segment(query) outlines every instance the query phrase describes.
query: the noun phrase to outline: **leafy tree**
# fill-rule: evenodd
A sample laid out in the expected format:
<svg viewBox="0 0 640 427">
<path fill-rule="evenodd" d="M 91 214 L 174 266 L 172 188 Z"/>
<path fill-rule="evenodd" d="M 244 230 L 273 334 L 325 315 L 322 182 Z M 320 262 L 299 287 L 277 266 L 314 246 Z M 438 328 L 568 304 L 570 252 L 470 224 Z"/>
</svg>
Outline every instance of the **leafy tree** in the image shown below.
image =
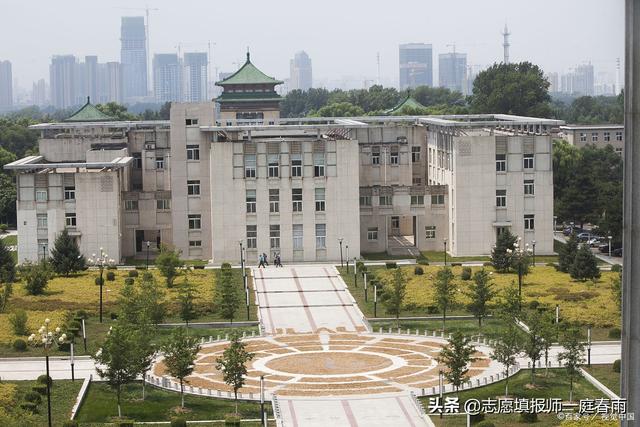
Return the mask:
<svg viewBox="0 0 640 427">
<path fill-rule="evenodd" d="M 181 286 L 178 293 L 178 299 L 180 316 L 182 320 L 186 322 L 186 326 L 188 329 L 189 321 L 197 318 L 197 314 L 194 303 L 194 298 L 195 298 L 193 285 L 187 280 L 185 275 L 185 281 Z"/>
<path fill-rule="evenodd" d="M 185 380 L 193 371 L 195 367 L 194 362 L 200 347 L 198 337 L 189 336 L 184 328 L 180 327 L 175 329 L 168 339 L 161 345 L 161 350 L 164 356 L 164 363 L 169 374 L 178 379 L 180 384 L 181 402 L 181 407 L 184 408 L 184 384 Z"/>
<path fill-rule="evenodd" d="M 218 285 L 216 286 L 215 293 L 216 305 L 222 317 L 232 322 L 240 306 L 240 300 L 233 277 L 233 273 L 231 267 L 228 263 L 222 265 L 217 278 Z"/>
<path fill-rule="evenodd" d="M 13 285 L 11 281 L 6 283 L 0 283 L 0 313 L 3 313 L 8 305 L 12 293 Z"/>
<path fill-rule="evenodd" d="M 574 263 L 578 249 L 578 240 L 574 233 L 567 240 L 565 244 L 560 246 L 558 253 L 559 257 L 558 258 L 558 269 L 563 272 L 568 273 Z"/>
<path fill-rule="evenodd" d="M 55 273 L 67 276 L 71 273 L 75 273 L 86 268 L 86 258 L 81 254 L 76 241 L 69 236 L 68 232 L 65 228 L 58 236 L 54 243 L 54 247 L 51 252 L 50 262 Z"/>
<path fill-rule="evenodd" d="M 145 323 L 145 313 L 142 309 L 142 299 L 138 288 L 133 283 L 125 281 L 117 300 L 119 311 L 118 316 L 118 320 L 122 323 L 130 325 L 139 325 Z"/>
<path fill-rule="evenodd" d="M 509 393 L 508 389 L 509 371 L 511 367 L 516 365 L 517 361 L 516 358 L 522 351 L 522 332 L 512 323 L 510 323 L 507 329 L 503 331 L 494 346 L 490 357 L 494 360 L 503 365 L 505 370 L 505 396 L 508 397 Z"/>
<path fill-rule="evenodd" d="M 184 266 L 184 262 L 180 259 L 181 251 L 173 249 L 166 245 L 162 245 L 160 253 L 156 259 L 156 266 L 165 279 L 168 288 L 172 287 L 174 281 L 178 274 L 178 270 Z"/>
<path fill-rule="evenodd" d="M 584 355 L 585 349 L 581 339 L 580 332 L 577 328 L 572 327 L 566 330 L 562 336 L 560 342 L 564 350 L 558 354 L 558 360 L 560 363 L 564 363 L 566 371 L 569 376 L 570 382 L 569 401 L 573 401 L 573 385 L 574 379 L 579 372 L 580 365 L 584 363 Z"/>
<path fill-rule="evenodd" d="M 442 312 L 442 331 L 445 331 L 446 316 L 447 310 L 453 306 L 456 302 L 455 297 L 456 287 L 454 281 L 454 276 L 450 268 L 444 267 L 437 272 L 434 284 L 435 286 L 435 304 Z"/>
<path fill-rule="evenodd" d="M 577 251 L 574 261 L 569 270 L 570 276 L 575 280 L 584 281 L 588 279 L 598 279 L 601 275 L 598 265 L 597 259 L 588 245 L 584 244 Z"/>
<path fill-rule="evenodd" d="M 121 391 L 123 386 L 134 381 L 139 373 L 136 358 L 137 347 L 140 334 L 133 329 L 116 323 L 110 330 L 101 348 L 93 358 L 96 362 L 96 370 L 103 380 L 105 379 L 109 386 L 115 390 L 117 399 L 118 417 L 122 417 L 121 402 Z"/>
<path fill-rule="evenodd" d="M 492 288 L 491 277 L 491 273 L 487 271 L 483 268 L 475 273 L 473 277 L 474 281 L 468 295 L 471 300 L 471 302 L 468 307 L 470 312 L 478 319 L 479 328 L 482 326 L 482 319 L 487 316 L 488 312 L 487 303 L 496 295 Z"/>
<path fill-rule="evenodd" d="M 145 400 L 146 388 L 146 374 L 151 369 L 154 358 L 157 352 L 156 346 L 151 339 L 153 335 L 149 324 L 145 324 L 138 326 L 139 337 L 135 347 L 134 362 L 135 370 L 142 376 L 142 400 Z"/>
<path fill-rule="evenodd" d="M 496 243 L 491 252 L 491 262 L 496 271 L 503 273 L 508 272 L 512 265 L 511 256 L 507 250 L 513 250 L 518 238 L 512 234 L 507 228 L 497 238 Z"/>
<path fill-rule="evenodd" d="M 110 102 L 105 104 L 97 104 L 95 107 L 103 113 L 115 118 L 119 120 L 139 120 L 139 117 L 133 114 L 129 113 L 124 105 L 114 102 Z"/>
<path fill-rule="evenodd" d="M 222 357 L 216 358 L 216 368 L 222 372 L 224 382 L 233 388 L 235 403 L 235 412 L 238 413 L 238 407 L 237 394 L 239 389 L 244 385 L 247 372 L 246 363 L 253 359 L 254 354 L 246 351 L 245 344 L 241 341 L 238 333 L 234 333 L 231 337 L 229 345 L 224 351 Z"/>
<path fill-rule="evenodd" d="M 404 273 L 400 268 L 395 268 L 393 274 L 392 279 L 387 281 L 384 285 L 382 290 L 381 301 L 385 306 L 387 313 L 394 315 L 396 319 L 396 327 L 399 327 L 399 318 L 404 304 L 404 300 L 406 293 L 406 277 Z"/>
<path fill-rule="evenodd" d="M 476 359 L 472 357 L 476 350 L 474 346 L 470 344 L 471 340 L 469 337 L 465 337 L 460 331 L 455 331 L 452 335 L 447 346 L 443 347 L 436 361 L 445 365 L 447 369 L 444 374 L 447 379 L 455 388 L 457 393 L 460 386 L 468 379 L 468 366 Z"/>
<path fill-rule="evenodd" d="M 53 275 L 51 267 L 47 260 L 41 260 L 40 262 L 36 263 L 27 261 L 23 262 L 19 269 L 20 275 L 25 283 L 25 288 L 28 294 L 33 295 L 39 295 L 43 293 Z"/>
<path fill-rule="evenodd" d="M 11 283 L 15 281 L 16 275 L 16 271 L 15 262 L 10 251 L 8 247 L 5 243 L 3 239 L 0 239 L 0 283 Z"/>
<path fill-rule="evenodd" d="M 456 106 L 465 106 L 466 102 L 464 97 L 459 91 L 452 91 L 448 88 L 438 87 L 420 86 L 412 90 L 411 95 L 418 102 L 426 107 L 443 105 Z"/>
<path fill-rule="evenodd" d="M 310 114 L 311 116 L 322 117 L 343 117 L 362 116 L 366 113 L 361 107 L 352 104 L 348 102 L 339 102 L 337 103 L 333 103 L 320 108 L 316 113 Z"/>
<path fill-rule="evenodd" d="M 531 361 L 531 383 L 535 385 L 535 379 L 536 363 L 540 360 L 544 345 L 542 334 L 542 328 L 543 330 L 541 315 L 537 310 L 532 310 L 528 313 L 527 320 L 527 324 L 529 328 L 529 331 L 523 343 L 523 351 Z"/>
<path fill-rule="evenodd" d="M 0 223 L 5 224 L 16 223 L 16 198 L 17 196 L 15 184 L 10 176 L 0 173 Z"/>
<path fill-rule="evenodd" d="M 542 344 L 544 353 L 545 369 L 545 376 L 548 376 L 549 368 L 549 352 L 554 341 L 557 337 L 557 333 L 558 329 L 553 316 L 550 312 L 540 312 L 540 326 L 539 333 L 542 339 Z"/>
<path fill-rule="evenodd" d="M 161 287 L 157 284 L 155 279 L 151 273 L 145 271 L 139 284 L 140 310 L 144 312 L 146 316 L 152 324 L 156 326 L 164 320 L 166 313 L 165 293 Z"/>
<path fill-rule="evenodd" d="M 612 279 L 612 288 L 616 306 L 621 311 L 622 303 L 622 270 L 618 275 Z M 2 307 L 0 305 L 0 312 L 2 311 Z"/>
<path fill-rule="evenodd" d="M 537 117 L 547 117 L 550 113 L 550 97 L 548 91 L 549 83 L 544 76 L 542 69 L 528 61 L 519 63 L 496 64 L 478 74 L 474 81 L 471 106 L 474 113 L 498 113 Z"/>
<path fill-rule="evenodd" d="M 36 149 L 39 132 L 29 128 L 29 126 L 37 122 L 28 117 L 0 117 L 0 140 L 4 149 L 9 152 L 14 154 L 18 158 L 23 157 L 26 153 Z"/>
<path fill-rule="evenodd" d="M 510 286 L 504 288 L 501 300 L 498 306 L 498 314 L 500 317 L 508 322 L 513 322 L 518 319 L 520 313 L 520 309 L 522 301 L 518 288 L 514 281 L 512 281 Z"/>
</svg>

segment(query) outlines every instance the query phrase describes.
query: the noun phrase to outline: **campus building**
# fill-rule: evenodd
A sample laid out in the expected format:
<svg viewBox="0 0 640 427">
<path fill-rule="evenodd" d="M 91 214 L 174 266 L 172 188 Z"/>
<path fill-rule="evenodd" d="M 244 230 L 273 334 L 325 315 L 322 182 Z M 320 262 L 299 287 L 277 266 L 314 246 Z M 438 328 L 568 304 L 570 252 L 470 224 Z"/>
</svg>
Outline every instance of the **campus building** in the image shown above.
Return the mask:
<svg viewBox="0 0 640 427">
<path fill-rule="evenodd" d="M 611 145 L 618 154 L 622 155 L 624 144 L 624 125 L 608 124 L 600 125 L 570 125 L 560 126 L 560 131 L 559 136 L 573 145 L 580 148 L 590 144 L 600 147 Z"/>
<path fill-rule="evenodd" d="M 173 103 L 169 121 L 116 122 L 88 103 L 65 122 L 34 125 L 41 132 L 39 156 L 28 156 L 4 167 L 17 173 L 18 203 L 19 260 L 36 259 L 47 254 L 56 236 L 66 227 L 86 254 L 96 253 L 101 246 L 115 260 L 154 255 L 163 242 L 180 249 L 184 258 L 239 262 L 241 246 L 250 263 L 261 253 L 280 254 L 284 261 L 339 261 L 342 240 L 344 256 L 355 257 L 365 253 L 417 254 L 422 251 L 446 250 L 453 256 L 488 255 L 498 235 L 507 228 L 531 244 L 535 239 L 537 254 L 553 253 L 553 185 L 550 131 L 559 121 L 503 115 L 281 119 L 272 89 L 279 82 L 260 73 L 248 60 L 243 68 L 221 82 L 225 90 L 217 102 Z"/>
</svg>

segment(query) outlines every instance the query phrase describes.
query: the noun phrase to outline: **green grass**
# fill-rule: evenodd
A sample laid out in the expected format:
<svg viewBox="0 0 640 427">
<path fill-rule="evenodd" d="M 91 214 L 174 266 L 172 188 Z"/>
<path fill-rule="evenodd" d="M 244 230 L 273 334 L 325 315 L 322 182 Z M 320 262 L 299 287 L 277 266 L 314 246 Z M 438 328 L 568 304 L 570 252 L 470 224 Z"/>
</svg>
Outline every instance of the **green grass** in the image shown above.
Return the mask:
<svg viewBox="0 0 640 427">
<path fill-rule="evenodd" d="M 71 410 L 75 402 L 75 399 L 82 385 L 82 380 L 77 380 L 73 382 L 69 380 L 54 380 L 51 390 L 52 418 L 54 426 L 60 426 L 66 420 L 70 419 Z M 6 381 L 6 383 L 16 384 L 17 388 L 16 399 L 19 403 L 23 402 L 23 397 L 27 392 L 31 391 L 33 386 L 36 384 L 35 381 Z M 38 413 L 34 415 L 35 426 L 47 425 L 47 404 L 45 395 L 38 407 Z M 44 371 L 44 361 L 43 363 L 43 373 Z"/>
<path fill-rule="evenodd" d="M 619 395 L 620 391 L 621 382 L 620 373 L 613 372 L 613 364 L 594 365 L 589 368 L 585 366 L 583 367 L 585 370 L 613 392 Z"/>
<path fill-rule="evenodd" d="M 480 262 L 486 262 L 490 261 L 490 257 L 486 256 L 479 256 L 457 257 L 453 257 L 447 254 L 447 262 L 471 262 L 475 261 Z M 444 251 L 422 251 L 421 254 L 426 257 L 429 262 L 444 262 Z"/>
<path fill-rule="evenodd" d="M 180 406 L 180 394 L 151 387 L 146 388 L 147 393 L 145 401 L 141 401 L 142 387 L 140 382 L 126 386 L 122 394 L 122 408 L 123 416 L 141 422 L 150 422 L 169 421 L 172 414 L 172 409 Z M 80 423 L 101 423 L 108 422 L 112 417 L 117 416 L 117 408 L 115 392 L 105 383 L 93 382 L 90 386 L 85 400 L 80 409 L 77 418 Z M 188 420 L 223 420 L 226 414 L 235 412 L 234 401 L 189 395 L 185 395 L 185 405 L 188 410 L 183 417 Z M 260 418 L 260 404 L 252 402 L 239 402 L 238 411 L 245 419 Z M 265 405 L 271 418 L 271 405 Z"/>
<path fill-rule="evenodd" d="M 5 245 L 10 246 L 14 246 L 18 244 L 18 236 L 16 235 L 12 235 L 2 238 L 2 239 Z"/>
<path fill-rule="evenodd" d="M 363 259 L 369 261 L 393 260 L 410 259 L 415 259 L 415 257 L 408 255 L 391 255 L 385 252 L 380 252 L 376 253 L 365 253 L 361 254 Z"/>
<path fill-rule="evenodd" d="M 445 326 L 445 333 L 447 334 L 459 331 L 468 336 L 483 335 L 489 338 L 498 338 L 507 327 L 507 324 L 502 320 L 498 318 L 488 318 L 483 320 L 481 329 L 479 328 L 477 320 L 447 320 Z M 408 327 L 413 334 L 417 328 L 420 334 L 424 334 L 425 327 L 429 333 L 430 336 L 433 330 L 439 332 L 442 330 L 442 320 L 437 320 L 417 321 L 400 321 L 401 332 L 405 333 Z M 397 331 L 396 321 L 372 321 L 371 325 L 375 332 L 378 332 L 381 326 L 384 332 L 388 332 L 388 328 L 391 327 L 393 331 Z"/>
</svg>

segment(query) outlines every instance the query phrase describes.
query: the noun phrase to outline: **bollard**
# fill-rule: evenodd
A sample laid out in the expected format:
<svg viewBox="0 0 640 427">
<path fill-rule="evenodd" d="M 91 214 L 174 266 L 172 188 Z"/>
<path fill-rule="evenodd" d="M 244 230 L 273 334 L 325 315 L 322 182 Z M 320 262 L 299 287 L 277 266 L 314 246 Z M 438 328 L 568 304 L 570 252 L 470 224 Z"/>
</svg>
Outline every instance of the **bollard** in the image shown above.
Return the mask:
<svg viewBox="0 0 640 427">
<path fill-rule="evenodd" d="M 487 383 L 487 379 L 488 378 L 484 377 L 483 380 L 484 385 L 488 384 Z"/>
<path fill-rule="evenodd" d="M 383 333 L 383 329 L 381 326 L 379 329 L 379 333 L 382 334 Z"/>
<path fill-rule="evenodd" d="M 389 329 L 388 333 L 391 334 L 392 333 L 392 329 L 390 326 Z"/>
<path fill-rule="evenodd" d="M 398 329 L 397 334 L 400 335 L 401 334 L 401 330 L 398 326 Z"/>
<path fill-rule="evenodd" d="M 424 336 L 427 337 L 428 335 L 428 331 L 429 330 L 425 329 Z"/>
<path fill-rule="evenodd" d="M 252 330 L 251 333 L 251 337 L 254 337 L 255 335 L 255 330 Z"/>
<path fill-rule="evenodd" d="M 228 334 L 225 334 L 225 341 L 228 341 L 229 337 L 228 339 Z"/>
<path fill-rule="evenodd" d="M 211 336 L 209 336 L 209 342 L 210 344 L 213 340 L 213 337 Z"/>
<path fill-rule="evenodd" d="M 245 338 L 246 336 L 246 331 L 243 331 L 242 338 Z"/>
<path fill-rule="evenodd" d="M 220 335 L 217 335 L 217 336 L 216 340 L 219 341 L 220 341 Z"/>
</svg>

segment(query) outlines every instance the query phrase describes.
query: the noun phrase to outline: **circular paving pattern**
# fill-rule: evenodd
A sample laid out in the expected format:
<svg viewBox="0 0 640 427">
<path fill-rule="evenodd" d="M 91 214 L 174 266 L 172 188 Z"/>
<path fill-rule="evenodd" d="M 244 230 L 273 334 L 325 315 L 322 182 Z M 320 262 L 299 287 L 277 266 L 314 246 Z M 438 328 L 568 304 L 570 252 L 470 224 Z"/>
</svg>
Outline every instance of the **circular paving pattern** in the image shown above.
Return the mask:
<svg viewBox="0 0 640 427">
<path fill-rule="evenodd" d="M 264 375 L 267 393 L 285 396 L 325 396 L 368 395 L 376 393 L 389 393 L 433 387 L 438 385 L 438 371 L 443 368 L 435 360 L 446 340 L 432 337 L 345 333 L 273 336 L 245 339 L 247 351 L 254 353 L 255 357 L 249 364 L 245 386 L 240 391 L 244 397 L 250 393 L 255 399 L 259 398 L 260 376 Z M 232 390 L 224 383 L 221 373 L 215 367 L 215 362 L 227 346 L 226 341 L 204 344 L 197 358 L 194 372 L 187 380 L 189 385 L 197 389 L 212 390 L 212 396 Z M 479 347 L 469 371 L 469 378 L 482 377 L 493 362 L 489 359 L 487 347 Z M 152 372 L 156 377 L 166 377 L 165 367 L 161 359 L 154 366 Z"/>
</svg>

